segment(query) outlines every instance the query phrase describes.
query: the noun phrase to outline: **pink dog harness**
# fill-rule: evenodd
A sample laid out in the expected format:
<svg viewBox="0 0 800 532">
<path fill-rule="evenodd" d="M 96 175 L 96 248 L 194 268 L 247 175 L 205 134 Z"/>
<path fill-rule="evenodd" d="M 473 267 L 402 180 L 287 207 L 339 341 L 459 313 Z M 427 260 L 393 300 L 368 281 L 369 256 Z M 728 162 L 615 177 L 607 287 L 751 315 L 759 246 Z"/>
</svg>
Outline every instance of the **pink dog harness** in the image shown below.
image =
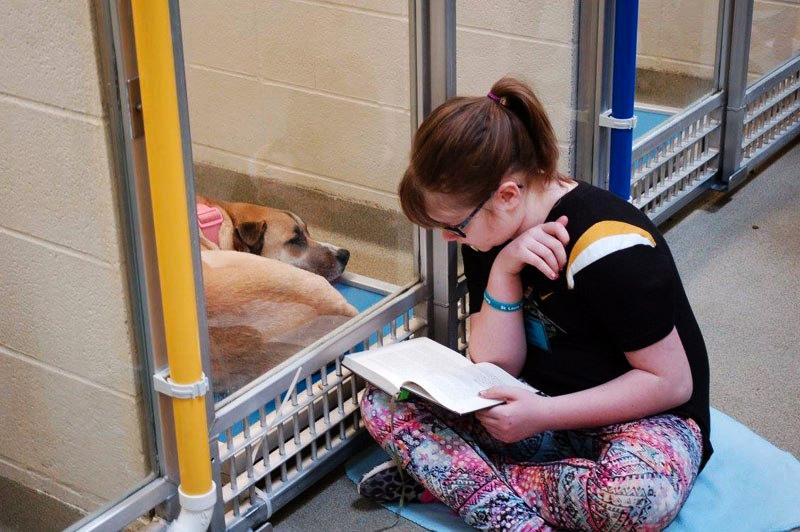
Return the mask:
<svg viewBox="0 0 800 532">
<path fill-rule="evenodd" d="M 216 207 L 209 206 L 201 203 L 197 203 L 197 216 L 199 226 L 204 237 L 218 245 L 219 245 L 219 233 L 223 218 L 221 211 Z"/>
</svg>

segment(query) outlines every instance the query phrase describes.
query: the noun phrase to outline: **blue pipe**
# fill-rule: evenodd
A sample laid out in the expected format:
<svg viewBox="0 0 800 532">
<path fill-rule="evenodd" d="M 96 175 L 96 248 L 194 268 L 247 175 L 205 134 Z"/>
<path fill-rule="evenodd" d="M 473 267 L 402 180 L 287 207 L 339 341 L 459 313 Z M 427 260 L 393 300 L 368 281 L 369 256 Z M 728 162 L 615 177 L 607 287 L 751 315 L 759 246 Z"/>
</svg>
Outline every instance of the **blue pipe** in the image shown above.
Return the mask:
<svg viewBox="0 0 800 532">
<path fill-rule="evenodd" d="M 636 53 L 638 14 L 638 0 L 617 0 L 615 13 L 612 94 L 611 117 L 624 119 L 634 117 L 635 80 L 636 76 Z M 610 191 L 628 201 L 631 196 L 631 174 L 633 129 L 611 129 L 609 187 Z"/>
</svg>

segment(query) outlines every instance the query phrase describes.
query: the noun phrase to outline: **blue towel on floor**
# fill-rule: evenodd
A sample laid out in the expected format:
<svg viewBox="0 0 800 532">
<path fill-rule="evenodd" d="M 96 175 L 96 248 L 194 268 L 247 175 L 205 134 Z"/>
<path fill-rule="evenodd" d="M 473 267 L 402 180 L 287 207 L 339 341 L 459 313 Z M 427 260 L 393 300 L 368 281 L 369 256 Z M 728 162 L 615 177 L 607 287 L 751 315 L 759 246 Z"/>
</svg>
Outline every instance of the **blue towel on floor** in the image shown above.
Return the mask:
<svg viewBox="0 0 800 532">
<path fill-rule="evenodd" d="M 727 415 L 711 409 L 712 441 L 715 452 L 696 482 L 686 503 L 674 522 L 667 528 L 668 532 L 693 532 L 711 530 L 724 530 L 730 532 L 769 532 L 789 530 L 800 526 L 800 461 L 789 453 L 779 449 Z M 429 530 L 472 530 L 449 509 L 442 504 L 427 504 L 411 503 L 402 508 L 402 516 Z M 387 455 L 376 445 L 372 445 L 351 459 L 346 466 L 347 476 L 356 483 L 371 468 L 387 459 Z M 384 507 L 396 513 L 399 506 L 392 504 Z"/>
</svg>

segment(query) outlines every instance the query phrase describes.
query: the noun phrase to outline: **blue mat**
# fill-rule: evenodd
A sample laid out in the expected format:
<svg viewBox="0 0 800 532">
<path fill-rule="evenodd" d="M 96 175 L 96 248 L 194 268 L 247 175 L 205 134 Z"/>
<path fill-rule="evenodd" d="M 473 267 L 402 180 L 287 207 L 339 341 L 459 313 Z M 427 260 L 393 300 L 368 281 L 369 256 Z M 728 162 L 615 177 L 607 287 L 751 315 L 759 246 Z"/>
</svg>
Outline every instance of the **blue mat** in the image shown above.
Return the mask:
<svg viewBox="0 0 800 532">
<path fill-rule="evenodd" d="M 646 110 L 636 107 L 634 112 L 637 117 L 637 122 L 636 126 L 633 130 L 633 138 L 634 142 L 651 130 L 657 127 L 672 116 L 672 113 L 652 110 Z"/>
<path fill-rule="evenodd" d="M 735 420 L 712 408 L 712 442 L 715 452 L 698 479 L 685 505 L 673 523 L 667 528 L 667 532 L 704 531 L 724 530 L 729 532 L 782 531 L 800 527 L 800 462 L 791 454 L 777 448 Z M 473 530 L 461 521 L 456 514 L 442 504 L 406 504 L 400 515 L 427 529 L 440 531 Z M 386 454 L 374 444 L 350 460 L 346 467 L 347 476 L 355 483 L 374 466 L 388 458 Z M 383 505 L 397 514 L 398 505 Z"/>
</svg>

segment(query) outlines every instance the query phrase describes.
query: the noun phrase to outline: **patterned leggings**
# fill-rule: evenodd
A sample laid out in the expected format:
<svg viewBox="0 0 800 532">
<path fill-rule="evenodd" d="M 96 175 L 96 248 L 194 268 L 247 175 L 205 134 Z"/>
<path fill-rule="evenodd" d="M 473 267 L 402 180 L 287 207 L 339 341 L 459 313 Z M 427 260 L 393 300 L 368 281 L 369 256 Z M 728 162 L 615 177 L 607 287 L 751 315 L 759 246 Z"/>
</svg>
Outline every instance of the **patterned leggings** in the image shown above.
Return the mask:
<svg viewBox="0 0 800 532">
<path fill-rule="evenodd" d="M 405 470 L 440 500 L 457 512 L 467 524 L 481 529 L 504 530 L 548 530 L 552 527 L 583 530 L 661 530 L 676 516 L 687 496 L 697 475 L 701 456 L 701 434 L 695 422 L 672 415 L 662 415 L 591 430 L 545 432 L 509 445 L 492 438 L 472 415 L 458 416 L 422 400 L 413 399 L 396 403 L 392 423 L 389 395 L 368 385 L 361 398 L 361 411 L 368 431 L 387 453 L 401 461 Z"/>
</svg>

